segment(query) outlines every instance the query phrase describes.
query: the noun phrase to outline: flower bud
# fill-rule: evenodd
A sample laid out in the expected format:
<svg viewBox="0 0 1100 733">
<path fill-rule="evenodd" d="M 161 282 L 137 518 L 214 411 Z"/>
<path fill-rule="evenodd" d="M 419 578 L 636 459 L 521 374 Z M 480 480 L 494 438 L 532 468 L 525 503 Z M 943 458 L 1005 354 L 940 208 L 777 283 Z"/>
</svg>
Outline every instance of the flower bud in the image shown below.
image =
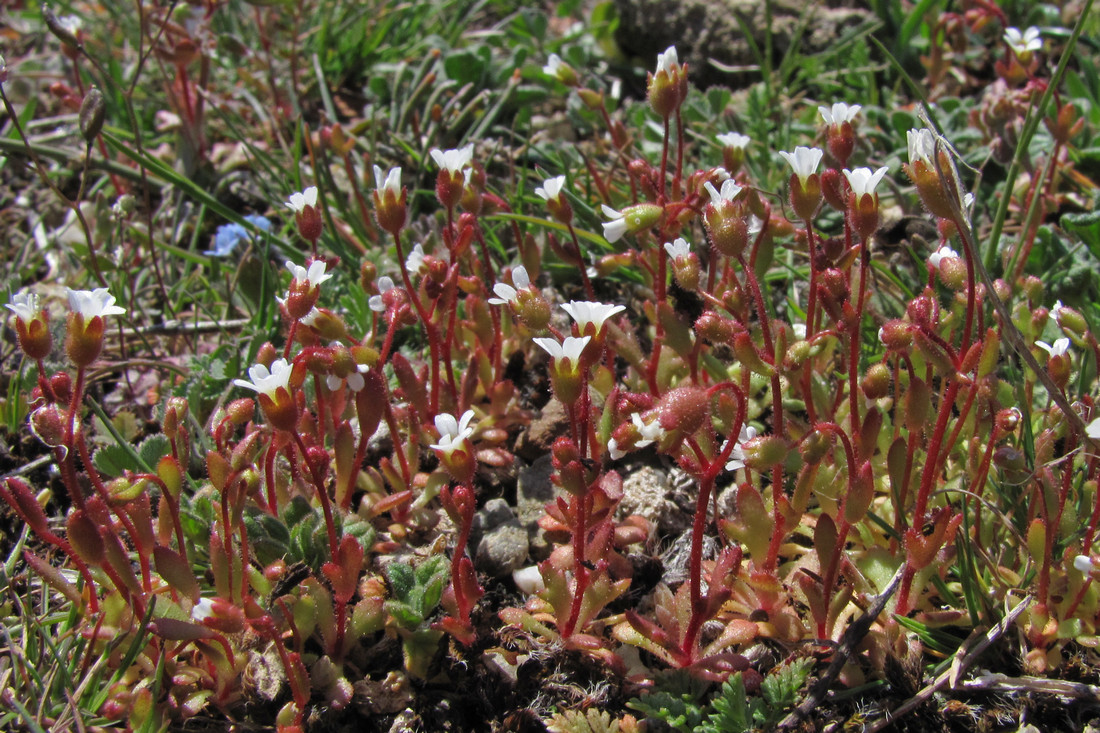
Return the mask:
<svg viewBox="0 0 1100 733">
<path fill-rule="evenodd" d="M 1062 305 L 1060 300 L 1051 311 L 1058 325 L 1065 331 L 1074 336 L 1083 337 L 1089 330 L 1087 322 L 1081 314 L 1076 310 Z"/>
<path fill-rule="evenodd" d="M 102 128 L 105 117 L 105 102 L 102 94 L 97 87 L 92 86 L 83 99 L 78 116 L 80 131 L 87 144 L 91 145 L 98 136 Z"/>
<path fill-rule="evenodd" d="M 707 392 L 697 387 L 681 387 L 665 392 L 657 406 L 659 412 L 658 423 L 667 432 L 678 432 L 685 436 L 693 435 L 706 424 L 709 418 L 709 400 Z"/>
<path fill-rule="evenodd" d="M 697 335 L 713 344 L 721 344 L 726 343 L 733 337 L 733 323 L 719 315 L 716 311 L 708 310 L 697 319 L 694 326 Z"/>
<path fill-rule="evenodd" d="M 815 464 L 821 460 L 833 446 L 835 439 L 833 433 L 828 431 L 814 430 L 803 439 L 799 446 L 800 453 L 804 462 L 808 464 Z"/>
<path fill-rule="evenodd" d="M 578 90 L 578 95 L 585 106 L 594 111 L 598 111 L 602 108 L 603 102 L 603 93 L 587 88 L 582 88 Z"/>
<path fill-rule="evenodd" d="M 998 432 L 1002 435 L 1008 435 L 1014 433 L 1019 425 L 1022 418 L 1021 411 L 1017 408 L 1006 408 L 997 412 L 995 419 Z"/>
<path fill-rule="evenodd" d="M 938 270 L 941 281 L 948 287 L 956 291 L 961 290 L 966 287 L 967 279 L 967 268 L 965 263 L 962 258 L 956 257 L 948 257 L 941 260 Z"/>
<path fill-rule="evenodd" d="M 892 375 L 888 366 L 882 362 L 878 362 L 871 366 L 861 381 L 861 388 L 865 395 L 869 399 L 879 399 L 889 394 L 892 382 Z"/>
<path fill-rule="evenodd" d="M 585 469 L 579 452 L 574 442 L 568 438 L 563 436 L 556 439 L 552 447 L 552 464 L 556 471 L 555 478 L 559 486 L 567 492 L 576 496 L 584 495 L 587 491 L 588 483 Z"/>
<path fill-rule="evenodd" d="M 540 331 L 548 326 L 551 315 L 551 307 L 543 296 L 533 289 L 528 288 L 517 292 L 517 296 L 514 307 L 515 315 L 532 331 Z"/>
<path fill-rule="evenodd" d="M 29 423 L 32 431 L 44 445 L 52 448 L 64 445 L 67 433 L 65 425 L 67 414 L 63 408 L 55 404 L 46 404 L 31 412 Z"/>
<path fill-rule="evenodd" d="M 742 443 L 741 448 L 744 455 L 744 465 L 760 472 L 766 471 L 783 462 L 789 453 L 789 445 L 782 437 L 774 435 L 764 435 L 752 438 Z"/>
</svg>

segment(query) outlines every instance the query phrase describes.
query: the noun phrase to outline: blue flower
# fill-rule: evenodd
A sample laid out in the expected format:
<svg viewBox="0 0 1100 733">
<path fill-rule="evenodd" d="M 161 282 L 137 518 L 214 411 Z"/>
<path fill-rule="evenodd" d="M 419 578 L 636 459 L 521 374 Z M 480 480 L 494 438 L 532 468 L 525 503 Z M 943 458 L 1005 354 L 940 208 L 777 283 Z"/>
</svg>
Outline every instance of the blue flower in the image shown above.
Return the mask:
<svg viewBox="0 0 1100 733">
<path fill-rule="evenodd" d="M 241 225 L 236 223 L 228 223 L 218 227 L 214 237 L 213 249 L 205 251 L 204 254 L 215 257 L 227 257 L 232 254 L 242 240 L 251 241 L 251 232 Z M 245 220 L 261 231 L 267 232 L 271 230 L 271 223 L 265 216 L 253 214 L 245 216 Z"/>
</svg>

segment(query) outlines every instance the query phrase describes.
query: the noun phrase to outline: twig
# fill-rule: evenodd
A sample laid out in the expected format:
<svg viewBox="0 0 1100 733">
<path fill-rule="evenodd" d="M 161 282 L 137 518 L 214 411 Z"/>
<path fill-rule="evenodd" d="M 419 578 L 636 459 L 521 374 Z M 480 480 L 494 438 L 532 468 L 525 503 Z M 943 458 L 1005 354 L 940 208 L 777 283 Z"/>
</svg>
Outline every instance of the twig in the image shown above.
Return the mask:
<svg viewBox="0 0 1100 733">
<path fill-rule="evenodd" d="M 963 690 L 995 693 L 1018 692 L 1048 694 L 1071 698 L 1088 700 L 1094 703 L 1100 703 L 1100 687 L 1092 685 L 1061 680 L 1026 676 L 1022 677 L 1010 677 L 997 673 L 984 675 L 974 680 L 963 681 L 954 688 Z"/>
<path fill-rule="evenodd" d="M 900 718 L 928 700 L 939 690 L 946 686 L 957 689 L 968 689 L 967 683 L 959 684 L 959 678 L 980 655 L 997 639 L 1003 635 L 1005 631 L 1025 609 L 1031 605 L 1034 596 L 1028 595 L 1018 604 L 997 624 L 981 638 L 976 631 L 957 651 L 950 667 L 939 675 L 923 689 L 892 712 L 888 712 L 884 717 L 864 729 L 863 733 L 874 733 L 893 724 Z M 975 640 L 980 638 L 976 644 L 971 645 Z"/>
<path fill-rule="evenodd" d="M 53 455 L 43 455 L 29 462 L 10 472 L 0 476 L 0 481 L 15 477 L 26 475 L 43 466 L 53 461 Z"/>
</svg>

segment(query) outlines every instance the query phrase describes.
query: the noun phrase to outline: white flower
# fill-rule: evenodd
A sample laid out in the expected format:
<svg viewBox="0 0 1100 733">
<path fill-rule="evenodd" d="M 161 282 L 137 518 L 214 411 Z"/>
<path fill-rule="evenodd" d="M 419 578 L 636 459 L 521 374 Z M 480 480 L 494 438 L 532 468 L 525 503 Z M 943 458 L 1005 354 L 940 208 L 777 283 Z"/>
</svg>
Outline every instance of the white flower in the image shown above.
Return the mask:
<svg viewBox="0 0 1100 733">
<path fill-rule="evenodd" d="M 866 194 L 874 195 L 876 187 L 888 171 L 888 167 L 881 167 L 877 170 L 873 172 L 867 167 L 862 167 L 852 170 L 844 169 L 843 172 L 847 179 L 858 201 Z"/>
<path fill-rule="evenodd" d="M 601 207 L 603 214 L 611 220 L 603 224 L 604 236 L 609 243 L 613 243 L 619 240 L 627 232 L 627 223 L 624 214 L 611 208 L 604 203 Z"/>
<path fill-rule="evenodd" d="M 1100 416 L 1090 422 L 1086 429 L 1086 435 L 1093 440 L 1100 440 Z"/>
<path fill-rule="evenodd" d="M 191 620 L 197 623 L 201 623 L 206 619 L 212 616 L 214 611 L 213 602 L 210 598 L 201 598 L 198 602 L 194 604 L 191 610 Z"/>
<path fill-rule="evenodd" d="M 534 189 L 536 194 L 545 200 L 550 201 L 554 201 L 558 200 L 566 180 L 564 174 L 544 180 L 543 186 Z"/>
<path fill-rule="evenodd" d="M 553 77 L 558 77 L 559 71 L 563 67 L 564 63 L 560 56 L 555 53 L 551 53 L 548 58 L 547 64 L 542 67 L 542 71 L 546 74 Z"/>
<path fill-rule="evenodd" d="M 609 455 L 612 460 L 618 460 L 627 454 L 626 452 L 620 449 L 615 438 L 610 438 L 607 445 Z"/>
<path fill-rule="evenodd" d="M 290 261 L 286 261 L 286 266 L 293 276 L 293 280 L 300 282 L 308 281 L 311 289 L 319 286 L 333 276 L 331 273 L 326 273 L 326 263 L 322 260 L 315 260 L 310 265 L 308 269 L 304 267 L 297 265 Z"/>
<path fill-rule="evenodd" d="M 1003 38 L 1007 45 L 1018 55 L 1023 55 L 1042 48 L 1042 42 L 1039 27 L 1031 26 L 1021 33 L 1019 29 L 1015 27 L 1006 28 L 1004 34 Z"/>
<path fill-rule="evenodd" d="M 744 149 L 750 144 L 751 140 L 749 136 L 735 132 L 729 132 L 729 133 L 717 135 L 717 140 L 725 147 L 737 149 Z"/>
<path fill-rule="evenodd" d="M 670 259 L 676 260 L 679 257 L 687 257 L 691 252 L 689 243 L 685 239 L 681 237 L 672 242 L 666 242 L 663 246 Z"/>
<path fill-rule="evenodd" d="M 439 442 L 428 447 L 438 450 L 445 454 L 449 455 L 464 444 L 474 431 L 470 424 L 474 416 L 474 410 L 468 410 L 458 419 L 448 413 L 442 413 L 436 416 L 434 420 L 436 428 L 440 435 Z"/>
<path fill-rule="evenodd" d="M 823 155 L 823 151 L 817 148 L 810 148 L 803 146 L 797 146 L 793 154 L 785 151 L 778 152 L 790 165 L 794 173 L 804 185 L 807 178 L 815 173 Z"/>
<path fill-rule="evenodd" d="M 625 306 L 606 304 L 588 301 L 573 301 L 562 305 L 562 309 L 566 311 L 576 322 L 581 333 L 584 333 L 588 324 L 594 324 L 596 334 L 602 331 L 604 323 L 611 317 L 626 310 Z"/>
<path fill-rule="evenodd" d="M 1041 348 L 1048 353 L 1049 357 L 1053 358 L 1067 353 L 1070 346 L 1070 339 L 1063 337 L 1055 340 L 1053 345 L 1047 343 L 1043 341 L 1036 341 L 1035 345 Z"/>
<path fill-rule="evenodd" d="M 792 326 L 792 330 L 794 335 L 796 339 L 801 340 L 805 340 L 807 333 L 807 328 L 805 324 L 801 323 L 793 323 Z"/>
<path fill-rule="evenodd" d="M 273 399 L 280 388 L 289 390 L 289 381 L 294 367 L 284 357 L 273 361 L 270 370 L 264 364 L 256 364 L 251 367 L 248 372 L 250 380 L 237 379 L 233 380 L 234 385 L 250 389 L 260 394 L 264 394 Z"/>
<path fill-rule="evenodd" d="M 26 324 L 35 319 L 40 311 L 38 303 L 38 298 L 37 294 L 27 292 L 15 294 L 10 303 L 5 306 L 14 313 L 19 320 Z"/>
<path fill-rule="evenodd" d="M 733 179 L 728 179 L 722 182 L 721 190 L 717 190 L 709 181 L 704 183 L 704 187 L 710 196 L 712 205 L 718 206 L 727 201 L 733 201 L 744 188 L 740 186 Z"/>
<path fill-rule="evenodd" d="M 919 161 L 930 167 L 934 167 L 933 157 L 935 153 L 935 137 L 929 129 L 921 128 L 907 131 L 908 155 L 910 166 Z"/>
<path fill-rule="evenodd" d="M 380 196 L 387 191 L 391 192 L 395 196 L 399 197 L 401 192 L 401 167 L 394 167 L 384 174 L 382 170 L 378 165 L 374 165 L 373 169 L 376 183 L 376 187 Z"/>
<path fill-rule="evenodd" d="M 310 186 L 302 192 L 298 192 L 292 193 L 289 200 L 286 205 L 296 213 L 302 213 L 307 206 L 314 207 L 317 205 L 318 191 L 315 186 Z"/>
<path fill-rule="evenodd" d="M 518 291 L 526 289 L 530 287 L 530 279 L 525 267 L 521 265 L 512 270 L 512 279 L 515 287 L 499 282 L 494 285 L 493 290 L 498 297 L 488 299 L 488 303 L 495 305 L 515 304 L 518 297 Z"/>
<path fill-rule="evenodd" d="M 371 296 L 368 301 L 368 305 L 371 310 L 375 312 L 381 313 L 386 310 L 386 306 L 383 300 L 383 295 L 394 288 L 394 281 L 388 276 L 381 276 L 377 282 L 377 286 L 379 294 Z"/>
<path fill-rule="evenodd" d="M 419 273 L 424 265 L 424 260 L 425 254 L 421 243 L 417 243 L 412 250 L 406 259 L 405 265 L 406 269 L 409 273 Z"/>
<path fill-rule="evenodd" d="M 1050 311 L 1050 315 L 1057 321 L 1063 310 L 1065 310 L 1065 307 L 1060 299 L 1058 299 Z"/>
<path fill-rule="evenodd" d="M 579 362 L 581 354 L 591 339 L 590 335 L 578 338 L 569 335 L 560 343 L 552 338 L 534 338 L 533 341 L 550 355 L 553 360 L 558 361 L 568 359 L 572 365 L 576 366 Z"/>
<path fill-rule="evenodd" d="M 92 291 L 67 289 L 70 310 L 81 314 L 86 322 L 98 316 L 103 317 L 111 315 L 120 315 L 126 313 L 125 309 L 115 305 L 115 298 L 109 292 L 107 288 L 98 288 Z"/>
<path fill-rule="evenodd" d="M 315 326 L 317 318 L 322 315 L 322 311 L 315 306 L 307 314 L 298 321 L 303 325 L 311 328 Z"/>
<path fill-rule="evenodd" d="M 356 364 L 356 371 L 349 374 L 343 379 L 333 374 L 326 375 L 326 384 L 329 390 L 334 392 L 338 390 L 343 383 L 346 383 L 349 389 L 353 392 L 359 392 L 365 385 L 365 380 L 363 374 L 370 370 L 366 364 Z"/>
<path fill-rule="evenodd" d="M 518 590 L 527 595 L 534 595 L 545 589 L 545 584 L 540 571 L 537 565 L 534 565 L 513 571 L 513 580 Z"/>
<path fill-rule="evenodd" d="M 82 18 L 74 15 L 65 15 L 57 18 L 58 23 L 60 26 L 71 34 L 75 36 L 84 26 Z"/>
<path fill-rule="evenodd" d="M 835 125 L 839 126 L 845 122 L 852 122 L 861 109 L 861 105 L 856 104 L 850 105 L 843 102 L 836 102 L 830 107 L 819 106 L 818 110 L 826 125 L 831 126 Z"/>
<path fill-rule="evenodd" d="M 1086 574 L 1091 573 L 1095 566 L 1090 557 L 1086 555 L 1078 555 L 1074 558 L 1073 565 L 1078 571 Z"/>
<path fill-rule="evenodd" d="M 471 161 L 474 147 L 472 143 L 462 148 L 443 151 L 439 149 L 432 149 L 430 153 L 433 159 L 440 168 L 444 169 L 453 175 L 461 172 Z"/>
<path fill-rule="evenodd" d="M 637 429 L 643 439 L 635 442 L 634 447 L 638 449 L 646 447 L 651 444 L 660 440 L 666 435 L 666 432 L 655 418 L 652 423 L 646 424 L 639 413 L 632 413 L 631 420 Z"/>
<path fill-rule="evenodd" d="M 928 260 L 930 265 L 935 269 L 939 269 L 942 260 L 948 258 L 958 258 L 959 256 L 957 252 L 945 245 L 943 245 L 935 252 L 929 256 Z"/>
<path fill-rule="evenodd" d="M 662 71 L 671 76 L 674 72 L 679 70 L 679 65 L 677 52 L 675 46 L 670 46 L 665 52 L 658 55 L 657 68 L 657 73 Z"/>
<path fill-rule="evenodd" d="M 750 426 L 743 425 L 736 443 L 730 454 L 730 459 L 726 465 L 726 470 L 730 471 L 734 471 L 745 467 L 745 455 L 743 451 L 743 447 L 744 443 L 756 437 L 757 433 L 756 429 Z"/>
</svg>

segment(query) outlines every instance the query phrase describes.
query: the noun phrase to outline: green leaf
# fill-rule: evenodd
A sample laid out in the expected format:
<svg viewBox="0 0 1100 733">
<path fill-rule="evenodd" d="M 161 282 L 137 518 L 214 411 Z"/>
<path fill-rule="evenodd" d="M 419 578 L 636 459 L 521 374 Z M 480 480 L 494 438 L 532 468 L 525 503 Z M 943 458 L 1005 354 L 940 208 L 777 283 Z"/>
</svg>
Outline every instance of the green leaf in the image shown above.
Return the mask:
<svg viewBox="0 0 1100 733">
<path fill-rule="evenodd" d="M 139 472 L 140 468 L 131 451 L 121 445 L 114 444 L 98 449 L 93 456 L 93 464 L 100 473 L 113 477 L 118 477 L 123 475 L 126 470 Z"/>
<path fill-rule="evenodd" d="M 162 434 L 157 434 L 149 437 L 142 442 L 139 447 L 138 452 L 140 458 L 144 463 L 144 470 L 149 470 L 154 469 L 162 457 L 168 455 L 170 447 L 167 437 Z"/>
<path fill-rule="evenodd" d="M 730 677 L 722 686 L 720 693 L 713 701 L 714 712 L 709 715 L 706 723 L 701 730 L 705 733 L 741 733 L 752 729 L 760 706 L 760 699 L 751 700 L 747 697 L 741 673 L 739 672 Z"/>
</svg>

